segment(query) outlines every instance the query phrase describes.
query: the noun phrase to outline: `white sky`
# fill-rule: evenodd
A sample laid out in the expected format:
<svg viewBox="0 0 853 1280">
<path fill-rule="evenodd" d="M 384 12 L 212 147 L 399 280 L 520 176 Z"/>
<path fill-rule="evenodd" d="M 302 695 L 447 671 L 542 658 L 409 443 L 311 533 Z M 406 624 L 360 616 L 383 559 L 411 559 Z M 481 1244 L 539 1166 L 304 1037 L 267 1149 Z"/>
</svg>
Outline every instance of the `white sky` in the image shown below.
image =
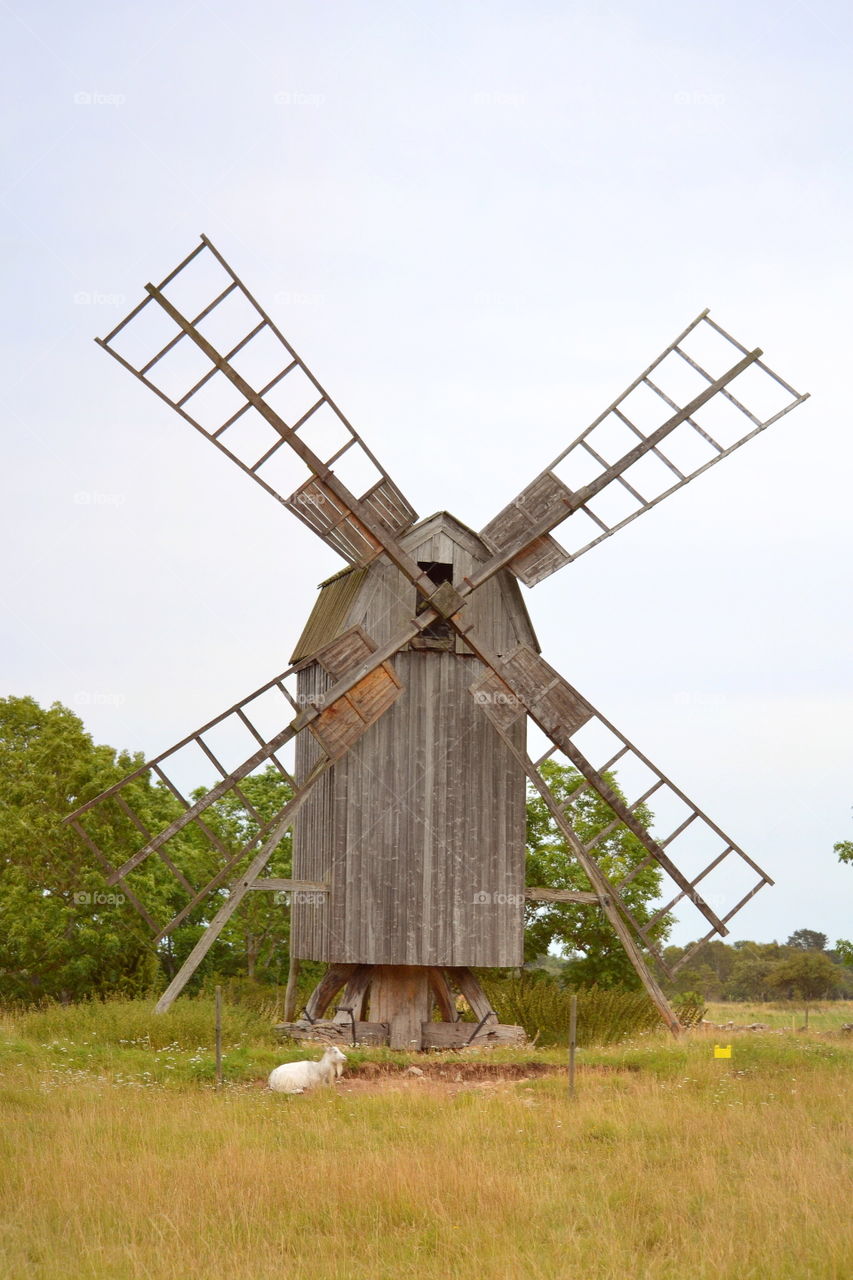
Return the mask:
<svg viewBox="0 0 853 1280">
<path fill-rule="evenodd" d="M 284 668 L 320 579 L 340 566 L 333 554 L 93 344 L 207 232 L 276 320 L 423 515 L 444 507 L 477 529 L 564 448 L 703 307 L 812 399 L 734 456 L 527 596 L 545 656 L 778 880 L 735 919 L 732 937 L 780 938 L 801 926 L 849 937 L 852 877 L 831 849 L 851 828 L 851 432 L 844 364 L 849 361 L 851 12 L 843 0 L 788 3 L 379 3 L 25 4 L 10 0 L 0 12 L 6 54 L 2 210 L 6 304 L 3 310 L 4 691 L 72 706 L 97 740 L 153 754 Z"/>
</svg>

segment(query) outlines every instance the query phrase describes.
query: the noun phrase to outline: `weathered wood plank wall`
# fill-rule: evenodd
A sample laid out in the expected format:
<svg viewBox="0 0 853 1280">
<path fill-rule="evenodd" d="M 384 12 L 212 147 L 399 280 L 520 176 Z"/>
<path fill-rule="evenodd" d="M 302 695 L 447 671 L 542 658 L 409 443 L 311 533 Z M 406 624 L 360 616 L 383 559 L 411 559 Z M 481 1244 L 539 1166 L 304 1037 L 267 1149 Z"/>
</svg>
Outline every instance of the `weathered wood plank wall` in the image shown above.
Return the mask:
<svg viewBox="0 0 853 1280">
<path fill-rule="evenodd" d="M 427 649 L 403 651 L 393 662 L 405 690 L 395 704 L 319 784 L 300 815 L 294 837 L 294 875 L 330 884 L 329 895 L 294 895 L 292 952 L 300 958 L 370 964 L 509 966 L 522 962 L 524 885 L 525 783 L 515 761 L 468 691 L 484 670 L 473 656 Z M 358 624 L 380 645 L 414 616 L 415 591 L 390 564 L 372 565 L 340 629 Z M 507 574 L 480 587 L 469 606 L 478 629 L 498 653 L 509 653 L 518 643 L 537 645 L 516 582 Z M 456 580 L 487 556 L 478 538 L 444 514 L 411 531 L 404 542 L 418 560 L 452 563 Z M 316 663 L 309 663 L 300 675 L 300 698 L 314 698 L 329 686 L 329 679 Z M 297 742 L 297 778 L 305 775 L 318 756 L 316 744 L 304 733 Z M 514 729 L 520 746 L 524 737 L 523 719 Z"/>
</svg>

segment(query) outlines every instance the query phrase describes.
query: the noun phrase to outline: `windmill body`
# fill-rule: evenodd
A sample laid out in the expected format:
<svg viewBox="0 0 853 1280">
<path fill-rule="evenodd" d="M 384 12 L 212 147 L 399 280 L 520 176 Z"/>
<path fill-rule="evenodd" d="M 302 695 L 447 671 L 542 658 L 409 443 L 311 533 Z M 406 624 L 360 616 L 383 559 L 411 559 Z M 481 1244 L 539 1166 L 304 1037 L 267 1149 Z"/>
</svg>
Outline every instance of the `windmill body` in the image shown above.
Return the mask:
<svg viewBox="0 0 853 1280">
<path fill-rule="evenodd" d="M 582 903 L 604 914 L 668 1027 L 680 1027 L 651 966 L 672 977 L 709 938 L 726 936 L 729 920 L 772 878 L 542 657 L 517 582 L 530 586 L 567 566 L 742 446 L 807 399 L 703 311 L 557 458 L 476 534 L 444 511 L 423 521 L 307 366 L 207 238 L 98 343 L 171 408 L 339 554 L 349 566 L 323 585 L 289 668 L 71 814 L 67 820 L 161 945 L 187 919 L 205 928 L 156 1007 L 165 1011 L 193 975 L 249 892 L 292 893 L 293 955 L 330 965 L 290 1034 L 389 1043 L 394 1047 L 452 1046 L 518 1037 L 521 1028 L 501 1028 L 471 968 L 520 964 L 524 901 Z M 525 785 L 536 790 L 590 887 L 573 892 L 524 885 Z M 133 875 L 151 857 L 160 860 L 187 900 L 172 920 L 158 921 Z M 243 779 L 272 765 L 288 783 L 292 797 L 272 819 L 262 820 L 242 787 Z M 673 968 L 657 944 L 655 926 L 675 908 L 690 913 L 701 936 Z M 665 899 L 649 920 L 636 919 L 624 890 L 645 865 L 657 868 Z M 618 879 L 604 874 L 601 854 L 616 829 L 633 834 L 647 856 Z M 180 791 L 178 762 L 188 750 L 217 771 L 218 780 L 191 800 Z M 206 811 L 224 797 L 244 811 L 245 844 L 223 843 Z M 209 844 L 218 866 L 210 882 L 196 885 L 184 871 L 189 831 Z M 172 812 L 154 832 L 134 804 L 139 783 L 159 787 Z M 573 825 L 572 801 L 585 789 L 603 801 L 601 825 L 581 838 Z M 582 775 L 571 802 L 557 799 L 542 768 L 551 759 Z M 288 829 L 294 828 L 294 876 L 287 880 L 263 875 Z M 528 720 L 546 737 L 546 754 L 533 761 L 525 746 Z M 472 1030 L 457 1021 L 453 987 L 465 996 L 479 1021 Z"/>
<path fill-rule="evenodd" d="M 522 963 L 525 841 L 525 775 L 495 728 L 469 693 L 486 672 L 482 664 L 445 622 L 416 637 L 393 661 L 403 691 L 380 721 L 349 750 L 320 781 L 294 823 L 294 877 L 330 885 L 327 895 L 295 895 L 292 922 L 294 953 L 299 957 L 338 963 L 432 966 L 516 966 Z M 381 646 L 398 633 L 417 608 L 414 588 L 394 566 L 380 560 L 367 569 L 348 569 L 324 585 L 292 660 L 300 665 L 297 697 L 308 705 L 322 700 L 335 678 L 322 664 L 336 640 L 356 626 Z M 412 557 L 438 580 L 457 581 L 488 560 L 488 550 L 476 535 L 443 512 L 412 528 L 401 541 Z M 500 656 L 537 643 L 515 578 L 508 571 L 495 576 L 473 600 L 477 629 Z M 323 750 L 317 740 L 305 734 L 297 741 L 296 780 L 303 782 Z M 511 729 L 515 747 L 524 751 L 524 719 Z"/>
</svg>

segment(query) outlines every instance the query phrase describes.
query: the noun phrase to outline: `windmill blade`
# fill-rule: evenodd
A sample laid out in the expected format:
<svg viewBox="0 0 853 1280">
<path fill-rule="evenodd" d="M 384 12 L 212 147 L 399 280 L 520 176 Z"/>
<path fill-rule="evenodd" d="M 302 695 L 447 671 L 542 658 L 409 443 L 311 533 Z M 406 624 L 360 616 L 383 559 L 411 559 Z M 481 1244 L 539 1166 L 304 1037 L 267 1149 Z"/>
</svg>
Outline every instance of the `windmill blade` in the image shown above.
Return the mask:
<svg viewBox="0 0 853 1280">
<path fill-rule="evenodd" d="M 807 399 L 759 359 L 761 350 L 750 351 L 722 328 L 704 310 L 594 422 L 481 531 L 480 536 L 496 553 L 471 582 L 476 585 L 506 565 L 530 587 L 617 531 L 704 472 Z M 565 547 L 549 535 L 560 524 Z"/>
<path fill-rule="evenodd" d="M 207 237 L 202 236 L 200 243 L 158 286 L 146 285 L 147 295 L 99 344 L 351 564 L 366 565 L 382 548 L 370 531 L 374 522 L 395 535 L 408 529 L 417 515 L 344 415 Z"/>
<path fill-rule="evenodd" d="M 319 702 L 303 707 L 286 682 L 293 683 L 297 667 L 291 667 L 76 810 L 65 819 L 94 854 L 112 886 L 118 884 L 160 941 L 179 925 L 264 843 L 268 859 L 320 776 L 378 720 L 402 692 L 401 684 L 385 656 L 360 628 L 352 628 L 316 655 L 334 684 Z M 189 899 L 170 921 L 157 923 L 128 878 L 155 853 Z M 264 819 L 244 790 L 244 780 L 272 765 L 286 785 L 287 802 L 273 815 Z M 322 754 L 308 777 L 296 782 L 284 761 L 284 748 L 306 728 L 317 738 Z M 228 801 L 237 816 L 237 826 L 247 837 L 224 842 L 208 812 L 219 801 Z M 194 884 L 184 870 L 188 863 L 199 863 L 199 849 L 205 849 L 216 865 L 215 875 L 202 885 Z M 187 798 L 185 777 L 197 783 L 205 767 L 219 779 L 194 799 Z M 105 847 L 135 848 L 118 867 L 113 865 Z M 151 812 L 160 812 L 160 828 L 151 829 Z M 322 886 L 292 883 L 289 887 L 322 890 Z M 249 874 L 246 869 L 238 874 L 238 888 Z M 246 748 L 257 748 L 244 758 Z"/>
<path fill-rule="evenodd" d="M 581 695 L 531 649 L 523 645 L 471 687 L 474 698 L 502 732 L 526 713 L 546 735 L 552 745 L 535 764 L 538 779 L 547 787 L 547 777 L 542 770 L 548 759 L 570 764 L 585 780 L 571 796 L 570 807 L 590 788 L 605 802 L 609 816 L 581 843 L 584 855 L 593 859 L 606 850 L 607 839 L 619 828 L 629 830 L 648 852 L 646 858 L 625 875 L 614 888 L 623 911 L 632 918 L 622 892 L 645 866 L 657 865 L 676 892 L 647 924 L 632 923 L 644 945 L 657 954 L 652 933 L 655 924 L 685 898 L 711 926 L 711 934 L 727 935 L 727 921 L 771 878 L 734 842 Z M 723 915 L 705 898 L 709 878 L 726 863 L 727 888 L 734 869 L 750 878 L 743 898 Z M 617 793 L 609 780 L 616 769 L 624 799 Z M 649 825 L 643 820 L 647 805 L 654 811 L 654 821 Z"/>
</svg>

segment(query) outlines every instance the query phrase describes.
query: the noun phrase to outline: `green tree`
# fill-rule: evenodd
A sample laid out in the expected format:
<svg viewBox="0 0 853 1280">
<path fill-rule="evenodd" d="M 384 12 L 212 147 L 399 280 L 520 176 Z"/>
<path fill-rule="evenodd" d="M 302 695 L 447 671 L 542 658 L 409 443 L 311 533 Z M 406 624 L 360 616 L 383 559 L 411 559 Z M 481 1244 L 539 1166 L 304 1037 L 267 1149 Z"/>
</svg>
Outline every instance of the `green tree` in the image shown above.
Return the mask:
<svg viewBox="0 0 853 1280">
<path fill-rule="evenodd" d="M 838 939 L 835 950 L 844 965 L 853 966 L 853 942 L 846 939 Z M 834 849 L 840 861 L 848 864 L 853 865 L 853 841 L 840 841 L 834 845 Z"/>
<path fill-rule="evenodd" d="M 193 824 L 169 840 L 163 851 L 187 880 L 183 886 L 159 856 L 151 855 L 121 884 L 110 887 L 92 852 L 63 821 L 68 813 L 138 768 L 143 758 L 94 744 L 77 715 L 58 703 L 46 710 L 31 698 L 0 699 L 0 998 L 31 1002 L 46 997 L 68 1001 L 118 992 L 134 994 L 160 986 L 175 973 L 226 896 L 227 887 L 253 856 L 250 849 L 235 863 L 219 889 L 206 896 L 182 924 L 156 947 L 151 930 L 128 899 L 130 890 L 158 925 L 170 921 L 189 901 L 192 886 L 204 886 L 284 806 L 292 792 L 274 766 L 244 780 L 241 790 L 257 816 L 248 815 L 232 793 L 221 798 L 205 815 L 212 842 Z M 210 972 L 278 978 L 287 955 L 290 913 L 287 904 L 268 893 L 250 894 L 215 944 L 193 982 L 197 987 Z M 114 799 L 91 810 L 83 822 L 89 834 L 115 867 L 140 845 L 140 830 Z M 148 831 L 160 831 L 182 812 L 182 804 L 162 783 L 144 772 L 121 793 Z M 291 843 L 286 836 L 271 859 L 269 875 L 291 875 Z"/>
<path fill-rule="evenodd" d="M 525 959 L 532 962 L 556 945 L 564 956 L 573 957 L 568 970 L 571 979 L 583 984 L 638 986 L 639 979 L 604 913 L 598 907 L 571 903 L 527 904 L 525 914 Z M 529 796 L 527 808 L 527 885 L 588 892 L 592 887 L 551 816 L 543 799 L 535 792 Z M 605 802 L 588 787 L 574 797 L 584 779 L 572 767 L 548 761 L 541 770 L 558 802 L 566 808 L 566 817 L 583 842 L 610 824 L 613 814 Z M 617 882 L 647 857 L 645 847 L 620 823 L 595 846 L 594 858 L 608 878 Z M 661 886 L 661 873 L 653 864 L 640 871 L 623 892 L 632 915 L 642 924 L 650 921 Z M 653 939 L 664 939 L 671 923 L 665 916 L 652 929 Z M 635 810 L 639 820 L 649 826 L 653 818 L 645 805 Z M 608 784 L 621 796 L 615 775 L 605 774 Z"/>
<path fill-rule="evenodd" d="M 800 950 L 812 950 L 821 952 L 826 950 L 828 939 L 826 934 L 806 929 L 798 929 L 789 936 L 785 945 Z"/>
<path fill-rule="evenodd" d="M 138 762 L 107 747 L 95 746 L 76 714 L 56 703 L 47 711 L 30 697 L 0 699 L 0 996 L 29 1002 L 47 996 L 66 1001 L 111 991 L 136 992 L 149 988 L 158 971 L 157 958 L 140 925 L 118 891 L 110 891 L 87 850 L 61 820 L 71 809 L 128 773 Z"/>
<path fill-rule="evenodd" d="M 768 984 L 775 990 L 791 999 L 797 997 L 804 1000 L 812 1000 L 829 997 L 838 989 L 840 976 L 838 969 L 824 953 L 812 950 L 807 950 L 782 961 L 774 966 L 767 979 Z"/>
<path fill-rule="evenodd" d="M 839 842 L 834 845 L 834 852 L 838 855 L 839 861 L 853 865 L 853 841 L 848 840 Z"/>
</svg>

